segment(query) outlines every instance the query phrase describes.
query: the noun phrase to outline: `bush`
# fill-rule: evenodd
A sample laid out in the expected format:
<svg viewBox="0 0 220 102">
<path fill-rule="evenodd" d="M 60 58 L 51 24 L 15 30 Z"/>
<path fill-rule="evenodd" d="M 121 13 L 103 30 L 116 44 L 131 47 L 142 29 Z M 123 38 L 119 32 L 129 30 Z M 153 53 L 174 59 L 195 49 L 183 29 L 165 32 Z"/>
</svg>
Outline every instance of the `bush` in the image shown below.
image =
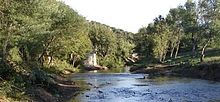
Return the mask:
<svg viewBox="0 0 220 102">
<path fill-rule="evenodd" d="M 23 60 L 22 59 L 19 54 L 19 49 L 16 47 L 12 48 L 9 52 L 9 53 L 11 61 L 15 62 L 17 64 L 21 64 Z"/>
<path fill-rule="evenodd" d="M 52 65 L 46 65 L 44 69 L 46 72 L 52 73 L 61 74 L 66 70 L 73 72 L 79 72 L 79 68 L 78 70 L 79 65 L 76 69 L 73 65 L 72 65 L 68 63 L 68 62 L 64 60 L 64 61 L 56 59 L 54 60 Z"/>
<path fill-rule="evenodd" d="M 47 73 L 42 70 L 38 68 L 34 68 L 31 73 L 30 76 L 30 78 L 32 82 L 32 84 L 38 84 L 47 85 L 49 77 L 48 77 Z"/>
<path fill-rule="evenodd" d="M 108 56 L 110 57 L 100 58 L 99 59 L 100 65 L 105 66 L 111 69 L 122 68 L 125 64 L 125 63 L 122 59 L 118 58 L 117 58 L 114 56 Z"/>
<path fill-rule="evenodd" d="M 1 80 L 0 85 L 0 95 L 5 96 L 5 100 L 8 100 L 9 102 L 13 101 L 17 101 L 26 100 L 24 99 L 25 97 L 25 92 L 20 87 L 18 88 L 15 84 L 17 83 L 14 81 L 6 81 L 2 80 L 4 81 Z M 10 99 L 6 98 L 9 97 L 10 97 Z"/>
</svg>

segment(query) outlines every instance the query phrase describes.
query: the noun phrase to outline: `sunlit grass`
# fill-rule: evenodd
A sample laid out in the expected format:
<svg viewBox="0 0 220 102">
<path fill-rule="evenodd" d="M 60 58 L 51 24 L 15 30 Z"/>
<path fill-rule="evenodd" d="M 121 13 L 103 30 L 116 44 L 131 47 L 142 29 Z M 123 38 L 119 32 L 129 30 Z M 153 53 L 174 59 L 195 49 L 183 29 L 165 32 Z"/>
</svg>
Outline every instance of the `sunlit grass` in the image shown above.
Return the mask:
<svg viewBox="0 0 220 102">
<path fill-rule="evenodd" d="M 180 55 L 176 58 L 173 58 L 169 59 L 168 57 L 168 61 L 167 59 L 166 64 L 182 64 L 186 63 L 195 64 L 199 64 L 200 62 L 200 54 L 201 53 L 197 52 L 196 56 L 192 57 L 190 53 L 192 52 L 183 52 L 178 54 Z M 203 64 L 204 63 L 216 63 L 220 62 L 220 49 L 209 49 L 205 52 L 205 56 Z"/>
<path fill-rule="evenodd" d="M 205 62 L 210 63 L 220 62 L 220 56 L 215 56 L 213 57 L 206 57 L 204 60 Z"/>
</svg>

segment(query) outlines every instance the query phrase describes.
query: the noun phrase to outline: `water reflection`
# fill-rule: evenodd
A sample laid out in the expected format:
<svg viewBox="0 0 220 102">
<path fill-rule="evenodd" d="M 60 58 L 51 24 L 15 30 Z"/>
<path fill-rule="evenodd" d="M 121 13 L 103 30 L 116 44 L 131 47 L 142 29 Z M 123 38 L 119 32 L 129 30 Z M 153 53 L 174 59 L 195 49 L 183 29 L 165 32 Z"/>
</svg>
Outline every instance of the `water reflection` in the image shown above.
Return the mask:
<svg viewBox="0 0 220 102">
<path fill-rule="evenodd" d="M 142 74 L 132 74 L 124 73 L 120 74 L 115 74 L 107 73 L 109 74 L 95 73 L 87 73 L 85 74 L 77 74 L 72 76 L 73 80 L 81 80 L 86 81 L 89 85 L 90 83 L 91 90 L 84 92 L 84 94 L 79 95 L 76 99 L 81 102 L 89 102 L 87 101 L 94 102 L 145 102 L 146 100 L 149 102 L 166 102 L 170 101 L 175 102 L 202 102 L 215 101 L 220 100 L 220 83 L 218 82 L 212 82 L 203 80 L 195 79 L 184 78 L 172 77 L 158 77 L 151 79 L 143 79 L 144 75 Z"/>
</svg>

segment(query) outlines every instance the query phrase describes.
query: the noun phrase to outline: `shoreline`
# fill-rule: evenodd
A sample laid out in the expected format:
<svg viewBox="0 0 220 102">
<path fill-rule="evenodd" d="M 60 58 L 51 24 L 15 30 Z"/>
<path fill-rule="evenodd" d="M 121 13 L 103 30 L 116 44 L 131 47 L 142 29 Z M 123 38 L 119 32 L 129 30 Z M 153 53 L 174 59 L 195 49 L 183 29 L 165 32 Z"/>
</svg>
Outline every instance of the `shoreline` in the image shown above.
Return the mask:
<svg viewBox="0 0 220 102">
<path fill-rule="evenodd" d="M 85 88 L 87 84 L 86 83 L 74 81 L 69 79 L 69 77 L 72 75 L 70 74 L 64 77 L 59 75 L 54 75 L 53 80 L 54 78 L 54 82 L 51 84 L 47 86 L 37 86 L 37 85 L 29 87 L 27 90 L 27 94 L 30 98 L 31 101 L 36 102 L 61 102 L 73 100 L 77 95 L 81 93 L 81 91 L 85 90 L 87 88 Z"/>
<path fill-rule="evenodd" d="M 153 77 L 156 76 L 170 76 L 183 77 L 194 78 L 208 80 L 216 81 L 220 82 L 220 65 L 219 63 L 216 63 L 212 64 L 201 64 L 192 66 L 192 65 L 159 65 L 159 67 L 157 66 L 146 67 L 140 66 L 135 66 L 130 69 L 131 73 L 135 73 L 135 74 L 139 73 L 148 74 Z"/>
</svg>

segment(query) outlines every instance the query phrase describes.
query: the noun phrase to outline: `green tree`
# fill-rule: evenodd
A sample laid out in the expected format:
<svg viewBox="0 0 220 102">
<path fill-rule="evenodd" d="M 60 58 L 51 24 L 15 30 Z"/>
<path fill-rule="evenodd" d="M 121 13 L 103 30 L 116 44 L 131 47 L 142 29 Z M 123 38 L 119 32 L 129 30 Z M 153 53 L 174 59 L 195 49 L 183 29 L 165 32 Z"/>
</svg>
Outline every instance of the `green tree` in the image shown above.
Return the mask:
<svg viewBox="0 0 220 102">
<path fill-rule="evenodd" d="M 166 21 L 168 25 L 170 28 L 170 34 L 169 38 L 170 48 L 171 52 L 170 50 L 170 56 L 172 59 L 173 55 L 173 54 L 175 50 L 175 54 L 174 58 L 176 58 L 178 54 L 180 46 L 181 41 L 182 39 L 183 33 L 183 29 L 181 23 L 182 25 L 182 12 L 184 8 L 182 7 L 184 6 L 179 6 L 178 8 L 170 9 L 170 11 L 166 18 Z"/>
<path fill-rule="evenodd" d="M 190 43 L 192 51 L 192 56 L 195 56 L 197 47 L 198 47 L 198 31 L 197 33 L 198 29 L 198 25 L 197 18 L 198 18 L 196 10 L 196 3 L 195 3 L 191 0 L 187 0 L 187 1 L 184 6 L 185 8 L 185 10 L 181 13 L 183 14 L 182 19 L 183 17 L 182 21 L 182 25 L 185 33 L 187 35 L 185 36 L 186 40 L 191 41 Z"/>
<path fill-rule="evenodd" d="M 110 65 L 109 61 L 115 60 L 114 55 L 116 51 L 117 46 L 116 45 L 116 37 L 115 35 L 110 28 L 99 23 L 95 22 L 91 22 L 90 25 L 89 32 L 89 36 L 91 41 L 93 45 L 93 49 L 97 50 L 98 60 L 99 64 L 104 65 L 108 67 L 110 67 Z M 109 59 L 110 58 L 112 59 Z"/>
<path fill-rule="evenodd" d="M 140 29 L 138 34 L 136 38 L 138 38 L 138 41 L 136 49 L 140 49 L 140 53 L 148 58 L 153 58 L 157 59 L 158 62 L 162 62 L 165 61 L 169 46 L 169 42 L 170 30 L 165 18 L 162 17 L 162 16 L 158 16 L 160 17 L 154 19 L 154 23 L 149 25 L 147 28 L 142 28 Z"/>
<path fill-rule="evenodd" d="M 168 27 L 165 19 L 161 16 L 160 16 L 154 20 L 155 32 L 153 32 L 154 34 L 153 39 L 154 37 L 154 44 L 153 51 L 155 58 L 159 59 L 159 62 L 161 62 L 165 61 L 167 52 L 168 51 L 169 43 L 169 33 L 170 35 L 169 27 Z"/>
<path fill-rule="evenodd" d="M 202 40 L 201 44 L 202 46 L 200 61 L 203 62 L 204 60 L 205 55 L 205 51 L 208 45 L 210 45 L 210 43 L 216 35 L 218 31 L 219 30 L 215 29 L 216 23 L 214 22 L 218 21 L 219 17 L 218 19 L 218 12 L 219 14 L 218 7 L 219 9 L 218 4 L 219 2 L 216 0 L 200 0 L 199 3 L 198 9 L 199 11 L 199 19 L 201 34 L 200 32 L 200 37 Z"/>
</svg>

